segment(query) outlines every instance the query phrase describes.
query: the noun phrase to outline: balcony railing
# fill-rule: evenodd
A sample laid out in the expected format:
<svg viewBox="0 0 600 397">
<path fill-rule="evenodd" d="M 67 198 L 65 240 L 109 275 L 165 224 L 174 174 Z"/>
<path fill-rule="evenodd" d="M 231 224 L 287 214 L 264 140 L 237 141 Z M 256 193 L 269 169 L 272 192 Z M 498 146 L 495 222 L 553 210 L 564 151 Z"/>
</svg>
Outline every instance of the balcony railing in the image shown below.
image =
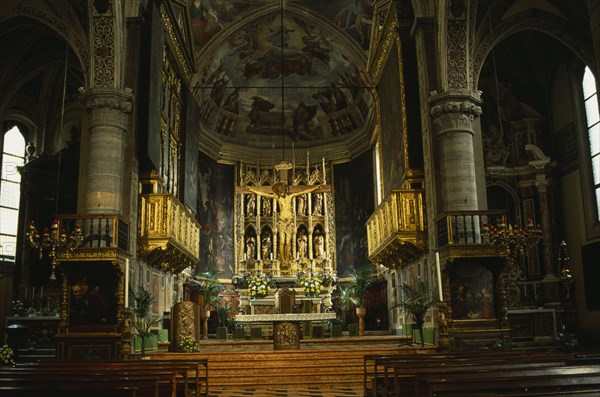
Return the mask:
<svg viewBox="0 0 600 397">
<path fill-rule="evenodd" d="M 129 238 L 129 224 L 117 214 L 87 214 L 83 215 L 73 214 L 71 215 L 62 215 L 58 217 L 62 228 L 68 231 L 74 230 L 77 224 L 80 226 L 83 237 L 82 243 L 72 252 L 67 251 L 58 255 L 58 259 L 62 261 L 69 260 L 80 260 L 85 257 L 88 260 L 114 260 L 118 252 L 125 254 L 128 250 Z"/>
<path fill-rule="evenodd" d="M 394 190 L 385 198 L 367 221 L 368 253 L 370 259 L 375 262 L 387 265 L 418 256 L 426 246 L 426 239 L 422 190 Z"/>
<path fill-rule="evenodd" d="M 443 248 L 445 247 L 449 249 L 451 257 L 488 256 L 497 256 L 497 251 L 482 235 L 484 224 L 493 225 L 498 225 L 502 219 L 506 224 L 506 211 L 489 211 L 469 211 L 449 212 L 442 218 L 437 221 L 437 239 L 438 247 Z"/>
<path fill-rule="evenodd" d="M 200 226 L 186 206 L 170 194 L 141 194 L 140 198 L 138 238 L 138 254 L 143 257 L 167 270 L 178 273 L 187 267 L 196 264 L 199 259 L 199 248 Z"/>
</svg>

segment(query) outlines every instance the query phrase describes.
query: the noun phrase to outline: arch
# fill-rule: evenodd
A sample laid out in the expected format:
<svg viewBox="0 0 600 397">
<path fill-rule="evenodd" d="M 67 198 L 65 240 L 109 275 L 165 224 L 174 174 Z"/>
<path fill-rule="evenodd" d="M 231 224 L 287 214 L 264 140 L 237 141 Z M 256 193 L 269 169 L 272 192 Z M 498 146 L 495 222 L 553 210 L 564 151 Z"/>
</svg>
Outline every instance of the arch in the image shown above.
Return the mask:
<svg viewBox="0 0 600 397">
<path fill-rule="evenodd" d="M 586 65 L 594 67 L 595 63 L 593 59 L 593 50 L 589 41 L 584 38 L 575 36 L 571 28 L 565 24 L 565 21 L 556 16 L 536 10 L 536 12 L 532 11 L 523 12 L 514 17 L 507 19 L 494 28 L 490 35 L 490 32 L 482 38 L 475 50 L 472 63 L 474 81 L 478 81 L 486 58 L 498 43 L 514 34 L 531 30 L 535 30 L 546 34 L 552 38 L 562 43 L 581 59 Z"/>
<path fill-rule="evenodd" d="M 486 185 L 488 201 L 487 205 L 489 209 L 497 209 L 496 206 L 490 205 L 490 198 L 495 196 L 489 193 L 490 188 L 498 188 L 503 190 L 507 192 L 511 202 L 506 202 L 507 206 L 506 206 L 500 208 L 508 208 L 510 212 L 509 213 L 509 217 L 513 212 L 514 219 L 510 220 L 509 218 L 509 222 L 520 224 L 522 220 L 521 208 L 518 193 L 514 189 L 514 188 L 507 183 L 502 181 L 495 181 Z"/>
<path fill-rule="evenodd" d="M 79 22 L 76 18 L 71 18 L 71 12 L 65 12 L 60 18 L 44 9 L 29 5 L 21 4 L 20 6 L 2 10 L 7 12 L 0 20 L 0 24 L 6 23 L 10 20 L 15 18 L 22 17 L 36 21 L 49 28 L 69 44 L 70 49 L 76 56 L 79 61 L 84 77 L 85 87 L 89 86 L 89 76 L 91 57 L 88 48 L 88 38 Z"/>
</svg>

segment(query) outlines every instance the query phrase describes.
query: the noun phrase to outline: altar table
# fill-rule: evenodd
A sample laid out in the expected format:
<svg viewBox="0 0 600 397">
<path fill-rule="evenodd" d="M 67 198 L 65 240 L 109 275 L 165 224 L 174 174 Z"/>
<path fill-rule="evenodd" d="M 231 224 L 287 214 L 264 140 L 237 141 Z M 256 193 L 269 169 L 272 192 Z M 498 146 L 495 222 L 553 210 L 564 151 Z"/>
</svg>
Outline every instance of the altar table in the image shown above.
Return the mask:
<svg viewBox="0 0 600 397">
<path fill-rule="evenodd" d="M 336 318 L 336 313 L 290 313 L 288 314 L 266 314 L 244 315 L 235 315 L 234 320 L 241 323 L 266 323 L 273 324 L 273 346 L 275 350 L 290 349 L 300 349 L 300 323 L 304 322 L 332 320 Z"/>
</svg>

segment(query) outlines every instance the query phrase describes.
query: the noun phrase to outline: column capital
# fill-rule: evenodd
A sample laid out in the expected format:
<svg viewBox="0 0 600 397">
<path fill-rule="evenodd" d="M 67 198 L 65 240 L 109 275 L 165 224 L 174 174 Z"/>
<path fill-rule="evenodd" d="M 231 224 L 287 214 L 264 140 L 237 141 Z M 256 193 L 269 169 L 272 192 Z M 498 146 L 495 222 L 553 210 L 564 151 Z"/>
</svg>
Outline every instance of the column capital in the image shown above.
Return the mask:
<svg viewBox="0 0 600 397">
<path fill-rule="evenodd" d="M 481 115 L 482 111 L 481 107 L 482 101 L 481 97 L 482 91 L 449 90 L 444 92 L 439 93 L 436 91 L 431 92 L 428 101 L 431 107 L 431 116 L 434 118 L 441 115 L 451 113 L 464 113 L 469 115 L 472 117 Z"/>
<path fill-rule="evenodd" d="M 441 93 L 433 92 L 430 94 L 429 103 L 431 107 L 430 112 L 434 125 L 438 127 L 438 134 L 455 131 L 469 132 L 474 135 L 473 126 L 473 121 L 482 114 L 481 103 L 481 91 L 472 92 L 457 90 L 452 90 Z"/>
<path fill-rule="evenodd" d="M 94 87 L 86 91 L 80 90 L 83 98 L 82 102 L 90 114 L 90 128 L 101 127 L 115 127 L 126 132 L 129 116 L 132 112 L 134 96 L 131 89 L 121 89 L 105 87 Z"/>
<path fill-rule="evenodd" d="M 88 110 L 104 108 L 107 109 L 120 111 L 120 112 L 128 114 L 132 112 L 134 96 L 132 90 L 128 88 L 122 89 L 107 87 L 94 87 L 87 90 L 80 89 L 80 94 L 82 95 L 84 104 Z"/>
</svg>

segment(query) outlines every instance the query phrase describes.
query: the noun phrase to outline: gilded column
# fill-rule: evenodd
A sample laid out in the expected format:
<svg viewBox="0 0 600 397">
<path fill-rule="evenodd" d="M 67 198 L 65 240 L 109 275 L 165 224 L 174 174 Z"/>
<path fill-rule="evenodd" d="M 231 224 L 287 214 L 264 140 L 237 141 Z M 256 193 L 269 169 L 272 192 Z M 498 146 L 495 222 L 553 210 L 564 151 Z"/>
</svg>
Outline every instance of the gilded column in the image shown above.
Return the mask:
<svg viewBox="0 0 600 397">
<path fill-rule="evenodd" d="M 477 177 L 476 179 L 474 140 L 475 131 L 474 126 L 481 113 L 481 101 L 479 92 L 465 94 L 460 91 L 440 93 L 433 92 L 429 99 L 433 127 L 438 141 L 438 153 L 440 160 L 439 168 L 441 175 L 441 183 L 444 206 L 444 211 L 454 211 L 477 210 L 478 206 Z"/>
<path fill-rule="evenodd" d="M 122 190 L 125 150 L 127 142 L 127 133 L 129 118 L 132 108 L 133 96 L 131 90 L 123 90 L 112 88 L 92 88 L 83 93 L 85 104 L 89 112 L 89 150 L 86 174 L 87 180 L 85 208 L 87 213 L 120 213 L 122 209 Z"/>
</svg>

